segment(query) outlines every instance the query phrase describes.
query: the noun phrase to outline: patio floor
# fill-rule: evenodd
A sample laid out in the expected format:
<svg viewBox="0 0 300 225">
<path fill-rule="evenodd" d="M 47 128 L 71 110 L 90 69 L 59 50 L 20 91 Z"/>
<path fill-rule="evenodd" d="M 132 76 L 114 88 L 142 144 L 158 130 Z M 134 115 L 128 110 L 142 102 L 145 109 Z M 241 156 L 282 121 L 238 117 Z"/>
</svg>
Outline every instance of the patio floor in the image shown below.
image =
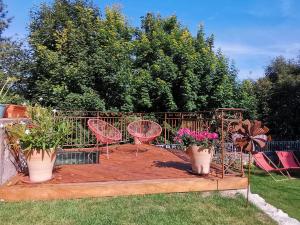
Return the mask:
<svg viewBox="0 0 300 225">
<path fill-rule="evenodd" d="M 129 144 L 110 147 L 110 156 L 108 160 L 105 153 L 100 155 L 100 164 L 80 165 L 66 165 L 58 166 L 54 172 L 54 178 L 47 182 L 40 184 L 32 184 L 28 183 L 28 177 L 18 175 L 5 185 L 0 188 L 0 199 L 9 201 L 28 200 L 39 200 L 69 198 L 112 196 L 138 194 L 165 193 L 176 192 L 240 189 L 247 187 L 247 179 L 241 177 L 233 176 L 222 179 L 216 176 L 218 173 L 218 165 L 212 165 L 211 174 L 207 176 L 197 176 L 188 172 L 191 168 L 188 157 L 182 151 L 176 150 L 171 151 L 153 146 L 145 145 L 140 146 L 140 150 L 136 157 L 136 146 Z"/>
</svg>

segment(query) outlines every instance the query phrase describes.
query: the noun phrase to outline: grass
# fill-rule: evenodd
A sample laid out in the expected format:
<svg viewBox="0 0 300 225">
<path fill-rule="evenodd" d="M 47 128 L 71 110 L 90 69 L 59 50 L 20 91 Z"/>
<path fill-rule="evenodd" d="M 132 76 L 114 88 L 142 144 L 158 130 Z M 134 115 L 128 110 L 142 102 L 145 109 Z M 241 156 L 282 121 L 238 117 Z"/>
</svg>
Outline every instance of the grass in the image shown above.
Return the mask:
<svg viewBox="0 0 300 225">
<path fill-rule="evenodd" d="M 38 224 L 42 225 L 55 224 L 65 225 L 94 224 L 117 225 L 121 224 L 128 225 L 176 225 L 201 224 L 220 225 L 245 225 L 253 224 L 258 225 L 263 224 L 268 225 L 277 224 L 252 205 L 245 207 L 245 199 L 240 196 L 233 198 L 220 197 L 217 193 L 207 197 L 203 197 L 200 193 L 179 193 L 177 194 L 164 194 L 140 196 L 122 197 L 93 199 L 75 200 L 68 200 L 37 202 L 0 203 L 0 212 L 1 224 L 5 225 L 24 224 L 29 224 L 33 225 Z"/>
<path fill-rule="evenodd" d="M 255 169 L 251 178 L 251 192 L 256 193 L 263 197 L 267 202 L 282 210 L 292 217 L 300 220 L 300 173 L 292 174 L 293 177 L 296 177 L 296 179 L 283 181 L 275 182 L 271 177 L 261 170 Z M 274 173 L 275 177 L 279 179 L 283 177 Z"/>
</svg>

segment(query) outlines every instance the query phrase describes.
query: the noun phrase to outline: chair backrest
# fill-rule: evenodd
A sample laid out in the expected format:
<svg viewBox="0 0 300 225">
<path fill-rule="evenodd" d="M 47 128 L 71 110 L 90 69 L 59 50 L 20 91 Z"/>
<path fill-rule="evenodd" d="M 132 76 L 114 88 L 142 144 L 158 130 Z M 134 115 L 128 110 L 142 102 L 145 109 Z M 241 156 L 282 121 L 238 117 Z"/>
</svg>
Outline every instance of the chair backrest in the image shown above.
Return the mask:
<svg viewBox="0 0 300 225">
<path fill-rule="evenodd" d="M 98 119 L 89 119 L 88 122 L 88 126 L 89 128 L 93 133 L 96 137 L 98 141 L 102 142 L 107 144 L 119 141 L 122 137 L 121 132 L 116 128 L 110 124 L 102 120 Z"/>
<path fill-rule="evenodd" d="M 161 126 L 155 122 L 154 121 L 146 120 L 137 120 L 139 121 L 135 121 L 129 124 L 127 128 L 128 132 L 134 137 L 136 137 L 140 139 L 142 141 L 149 141 L 153 140 L 161 134 L 162 130 Z"/>
<path fill-rule="evenodd" d="M 293 152 L 291 151 L 276 151 L 276 155 L 277 154 L 279 159 L 283 166 L 284 167 L 288 169 L 289 168 L 300 168 L 300 165 L 295 156 Z"/>
<path fill-rule="evenodd" d="M 263 152 L 258 152 L 254 154 L 253 155 L 254 159 L 257 165 L 262 169 L 268 172 L 271 171 L 273 171 L 277 169 L 275 166 L 276 165 L 270 165 L 272 164 L 268 163 L 267 158 L 264 154 Z"/>
</svg>

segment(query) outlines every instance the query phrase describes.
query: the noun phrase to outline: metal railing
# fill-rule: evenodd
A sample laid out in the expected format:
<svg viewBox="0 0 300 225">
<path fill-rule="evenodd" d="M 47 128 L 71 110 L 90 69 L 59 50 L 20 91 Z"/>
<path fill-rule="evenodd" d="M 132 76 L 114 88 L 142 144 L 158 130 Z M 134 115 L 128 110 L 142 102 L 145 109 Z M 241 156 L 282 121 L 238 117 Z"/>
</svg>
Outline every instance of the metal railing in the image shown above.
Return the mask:
<svg viewBox="0 0 300 225">
<path fill-rule="evenodd" d="M 88 128 L 87 121 L 92 118 L 97 118 L 106 121 L 121 131 L 122 137 L 121 142 L 125 143 L 130 141 L 131 137 L 128 132 L 127 129 L 128 124 L 133 121 L 139 119 L 148 119 L 157 122 L 163 129 L 161 135 L 156 139 L 157 144 L 169 144 L 173 143 L 174 134 L 179 128 L 184 127 L 196 131 L 206 130 L 210 129 L 213 119 L 214 114 L 208 111 L 203 112 L 185 113 L 187 112 L 163 113 L 125 113 L 103 112 L 71 112 L 67 111 L 59 114 L 58 118 L 66 120 L 70 123 L 71 128 L 73 132 L 69 137 L 64 146 L 64 148 L 85 148 L 94 147 L 97 143 L 95 138 Z"/>
<path fill-rule="evenodd" d="M 278 151 L 282 150 L 293 151 L 300 151 L 300 141 L 272 141 L 267 143 L 264 149 L 259 149 L 259 151 Z"/>
<path fill-rule="evenodd" d="M 174 144 L 173 140 L 176 133 L 179 128 L 188 128 L 194 131 L 198 131 L 207 130 L 219 132 L 220 138 L 215 148 L 216 152 L 213 161 L 219 165 L 219 173 L 222 178 L 226 175 L 244 175 L 242 154 L 236 152 L 230 143 L 232 142 L 230 128 L 232 124 L 242 120 L 242 109 L 237 109 L 231 108 L 229 109 L 219 109 L 212 111 L 190 112 L 174 112 L 140 113 L 101 112 L 95 111 L 90 112 L 86 111 L 65 111 L 57 113 L 57 119 L 68 120 L 71 126 L 72 132 L 63 147 L 65 150 L 78 151 L 85 149 L 97 149 L 97 142 L 95 138 L 88 128 L 87 122 L 91 118 L 97 118 L 106 121 L 121 131 L 122 137 L 121 142 L 125 143 L 130 141 L 132 138 L 127 131 L 127 127 L 129 123 L 139 119 L 146 119 L 154 121 L 161 125 L 162 129 L 161 135 L 157 138 L 153 144 L 166 146 Z"/>
</svg>

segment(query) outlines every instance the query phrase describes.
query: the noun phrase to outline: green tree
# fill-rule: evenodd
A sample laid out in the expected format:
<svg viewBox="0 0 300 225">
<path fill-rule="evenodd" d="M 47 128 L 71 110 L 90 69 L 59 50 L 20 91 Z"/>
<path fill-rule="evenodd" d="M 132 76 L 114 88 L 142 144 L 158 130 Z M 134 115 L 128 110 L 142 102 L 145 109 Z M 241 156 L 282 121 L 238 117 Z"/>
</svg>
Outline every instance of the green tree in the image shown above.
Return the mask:
<svg viewBox="0 0 300 225">
<path fill-rule="evenodd" d="M 227 60 L 220 51 L 216 55 L 213 50 L 214 37 L 205 38 L 204 29 L 201 25 L 196 37 L 193 37 L 189 31 L 178 22 L 176 16 L 172 16 L 167 18 L 162 18 L 149 12 L 142 20 L 142 28 L 138 33 L 135 47 L 136 49 L 136 58 L 134 66 L 139 69 L 147 70 L 151 78 L 151 87 L 147 86 L 142 89 L 149 94 L 144 95 L 147 99 L 149 95 L 154 103 L 148 104 L 146 110 L 150 110 L 155 111 L 159 110 L 164 111 L 181 110 L 186 111 L 195 111 L 209 108 L 224 107 L 231 107 L 236 104 L 234 92 L 236 85 L 236 75 L 227 62 Z"/>
<path fill-rule="evenodd" d="M 10 37 L 4 36 L 4 32 L 9 26 L 13 18 L 8 17 L 8 12 L 5 5 L 2 0 L 0 0 L 0 66 L 1 82 L 5 81 L 8 77 L 12 77 L 17 78 L 21 81 L 28 74 L 28 70 L 27 66 L 29 63 L 29 59 L 28 52 L 22 48 L 22 42 L 16 40 L 12 40 Z M 23 101 L 23 98 L 19 95 L 23 89 L 21 83 L 22 82 L 18 82 L 12 87 L 5 100 L 5 102 L 0 103 L 15 103 Z"/>
<path fill-rule="evenodd" d="M 237 85 L 235 72 L 222 52 L 214 53 L 214 36 L 205 37 L 204 26 L 200 26 L 197 36 L 193 37 L 187 28 L 181 25 L 176 16 L 163 18 L 150 12 L 141 18 L 141 28 L 133 29 L 128 23 L 125 17 L 117 7 L 107 8 L 103 17 L 96 7 L 84 0 L 56 0 L 50 5 L 43 4 L 37 11 L 32 12 L 30 28 L 30 44 L 33 52 L 34 64 L 28 84 L 27 97 L 35 102 L 41 100 L 42 104 L 60 107 L 61 109 L 143 111 L 196 111 L 209 108 L 224 107 L 234 107 L 237 103 L 235 94 Z"/>
<path fill-rule="evenodd" d="M 51 5 L 42 5 L 39 10 L 33 12 L 30 27 L 30 42 L 33 52 L 35 60 L 31 78 L 29 82 L 29 98 L 35 101 L 42 99 L 42 103 L 46 105 L 57 106 L 61 108 L 69 108 L 86 110 L 88 109 L 101 110 L 125 107 L 132 111 L 132 105 L 127 95 L 129 91 L 127 85 L 131 79 L 131 63 L 130 56 L 131 42 L 130 42 L 133 31 L 127 24 L 124 17 L 117 8 L 107 8 L 105 17 L 101 19 L 99 10 L 86 1 L 73 1 L 57 0 Z M 85 105 L 88 101 L 89 105 Z"/>
<path fill-rule="evenodd" d="M 240 88 L 239 95 L 239 102 L 240 108 L 244 108 L 246 111 L 243 116 L 246 118 L 255 119 L 257 119 L 257 111 L 258 103 L 255 90 L 255 82 L 251 80 L 244 80 L 241 84 L 239 90 Z"/>
<path fill-rule="evenodd" d="M 300 62 L 295 60 L 288 60 L 282 57 L 276 57 L 266 69 L 265 76 L 257 82 L 257 96 L 259 103 L 259 110 L 261 118 L 268 124 L 274 137 L 280 139 L 291 139 L 300 137 L 300 66 Z"/>
</svg>

